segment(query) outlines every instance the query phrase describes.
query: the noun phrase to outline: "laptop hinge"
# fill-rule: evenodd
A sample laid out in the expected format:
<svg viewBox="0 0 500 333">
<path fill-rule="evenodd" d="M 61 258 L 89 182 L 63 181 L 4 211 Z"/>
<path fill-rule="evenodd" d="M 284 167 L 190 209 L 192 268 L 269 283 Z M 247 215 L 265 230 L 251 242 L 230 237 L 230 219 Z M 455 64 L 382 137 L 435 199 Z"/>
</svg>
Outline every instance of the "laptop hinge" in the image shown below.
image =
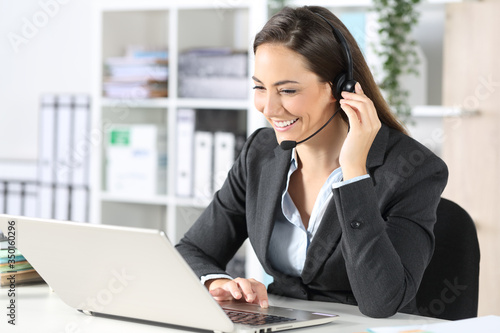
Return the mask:
<svg viewBox="0 0 500 333">
<path fill-rule="evenodd" d="M 84 310 L 78 309 L 78 311 L 86 315 L 91 316 L 93 315 L 93 312 L 88 310 Z"/>
</svg>

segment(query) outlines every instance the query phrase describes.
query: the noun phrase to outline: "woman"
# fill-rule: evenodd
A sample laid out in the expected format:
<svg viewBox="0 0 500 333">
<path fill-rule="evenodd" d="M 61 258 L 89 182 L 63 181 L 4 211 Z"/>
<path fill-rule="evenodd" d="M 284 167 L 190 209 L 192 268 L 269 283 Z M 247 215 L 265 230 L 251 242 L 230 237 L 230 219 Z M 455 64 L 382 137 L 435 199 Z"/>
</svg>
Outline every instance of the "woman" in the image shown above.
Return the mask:
<svg viewBox="0 0 500 333">
<path fill-rule="evenodd" d="M 271 18 L 254 40 L 255 66 L 255 106 L 266 117 L 273 129 L 259 129 L 250 136 L 223 186 L 209 206 L 176 247 L 217 300 L 241 299 L 268 307 L 267 292 L 295 298 L 357 304 L 363 314 L 374 317 L 388 317 L 399 311 L 417 313 L 415 296 L 424 271 L 432 255 L 434 243 L 433 228 L 438 203 L 447 180 L 447 166 L 426 148 L 407 136 L 404 129 L 393 116 L 379 91 L 356 43 L 343 24 L 330 12 L 323 7 L 305 7 L 296 9 L 286 8 Z M 274 278 L 267 291 L 263 284 L 253 279 L 231 278 L 224 271 L 225 266 L 248 236 L 264 270 Z M 335 76 L 347 70 L 346 55 L 324 18 L 345 36 L 352 54 L 354 71 L 355 91 L 335 94 Z M 300 142 L 292 150 L 283 149 L 278 145 L 284 141 Z"/>
</svg>

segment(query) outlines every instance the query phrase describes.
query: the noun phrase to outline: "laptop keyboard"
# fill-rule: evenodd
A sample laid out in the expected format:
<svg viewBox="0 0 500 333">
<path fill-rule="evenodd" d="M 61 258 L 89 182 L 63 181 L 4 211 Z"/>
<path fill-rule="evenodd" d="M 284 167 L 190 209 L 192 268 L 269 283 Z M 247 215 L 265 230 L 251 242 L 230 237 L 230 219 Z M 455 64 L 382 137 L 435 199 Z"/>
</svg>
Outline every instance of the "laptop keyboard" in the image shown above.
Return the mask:
<svg viewBox="0 0 500 333">
<path fill-rule="evenodd" d="M 280 316 L 249 312 L 231 310 L 229 309 L 224 309 L 229 318 L 235 323 L 243 324 L 247 325 L 256 326 L 270 324 L 278 323 L 283 322 L 292 321 L 296 320 L 293 318 L 289 318 Z"/>
</svg>

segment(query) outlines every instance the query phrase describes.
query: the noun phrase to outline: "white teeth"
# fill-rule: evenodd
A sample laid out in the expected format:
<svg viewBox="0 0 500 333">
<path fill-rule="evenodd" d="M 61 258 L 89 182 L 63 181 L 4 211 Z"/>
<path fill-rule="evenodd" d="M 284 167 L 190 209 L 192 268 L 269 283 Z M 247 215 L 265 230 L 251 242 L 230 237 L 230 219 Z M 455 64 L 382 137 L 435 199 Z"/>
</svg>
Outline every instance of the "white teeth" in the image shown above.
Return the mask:
<svg viewBox="0 0 500 333">
<path fill-rule="evenodd" d="M 297 119 L 286 121 L 275 121 L 276 128 L 277 127 L 285 127 L 289 126 L 294 123 L 299 119 L 297 117 Z"/>
</svg>

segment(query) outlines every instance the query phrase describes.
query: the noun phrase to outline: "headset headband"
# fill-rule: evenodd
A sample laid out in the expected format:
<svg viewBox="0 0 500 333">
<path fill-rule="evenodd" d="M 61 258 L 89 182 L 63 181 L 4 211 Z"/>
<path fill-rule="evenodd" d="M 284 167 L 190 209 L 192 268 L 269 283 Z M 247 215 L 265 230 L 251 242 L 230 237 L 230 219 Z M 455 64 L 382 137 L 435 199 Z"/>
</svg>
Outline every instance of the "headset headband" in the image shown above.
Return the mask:
<svg viewBox="0 0 500 333">
<path fill-rule="evenodd" d="M 340 30 L 333 26 L 333 24 L 325 18 L 325 17 L 318 13 L 313 13 L 315 14 L 322 18 L 331 28 L 333 33 L 336 40 L 342 47 L 344 51 L 347 64 L 347 75 L 346 79 L 350 81 L 351 80 L 353 80 L 353 63 L 351 53 L 349 47 L 345 38 L 341 32 L 340 31 Z"/>
</svg>

